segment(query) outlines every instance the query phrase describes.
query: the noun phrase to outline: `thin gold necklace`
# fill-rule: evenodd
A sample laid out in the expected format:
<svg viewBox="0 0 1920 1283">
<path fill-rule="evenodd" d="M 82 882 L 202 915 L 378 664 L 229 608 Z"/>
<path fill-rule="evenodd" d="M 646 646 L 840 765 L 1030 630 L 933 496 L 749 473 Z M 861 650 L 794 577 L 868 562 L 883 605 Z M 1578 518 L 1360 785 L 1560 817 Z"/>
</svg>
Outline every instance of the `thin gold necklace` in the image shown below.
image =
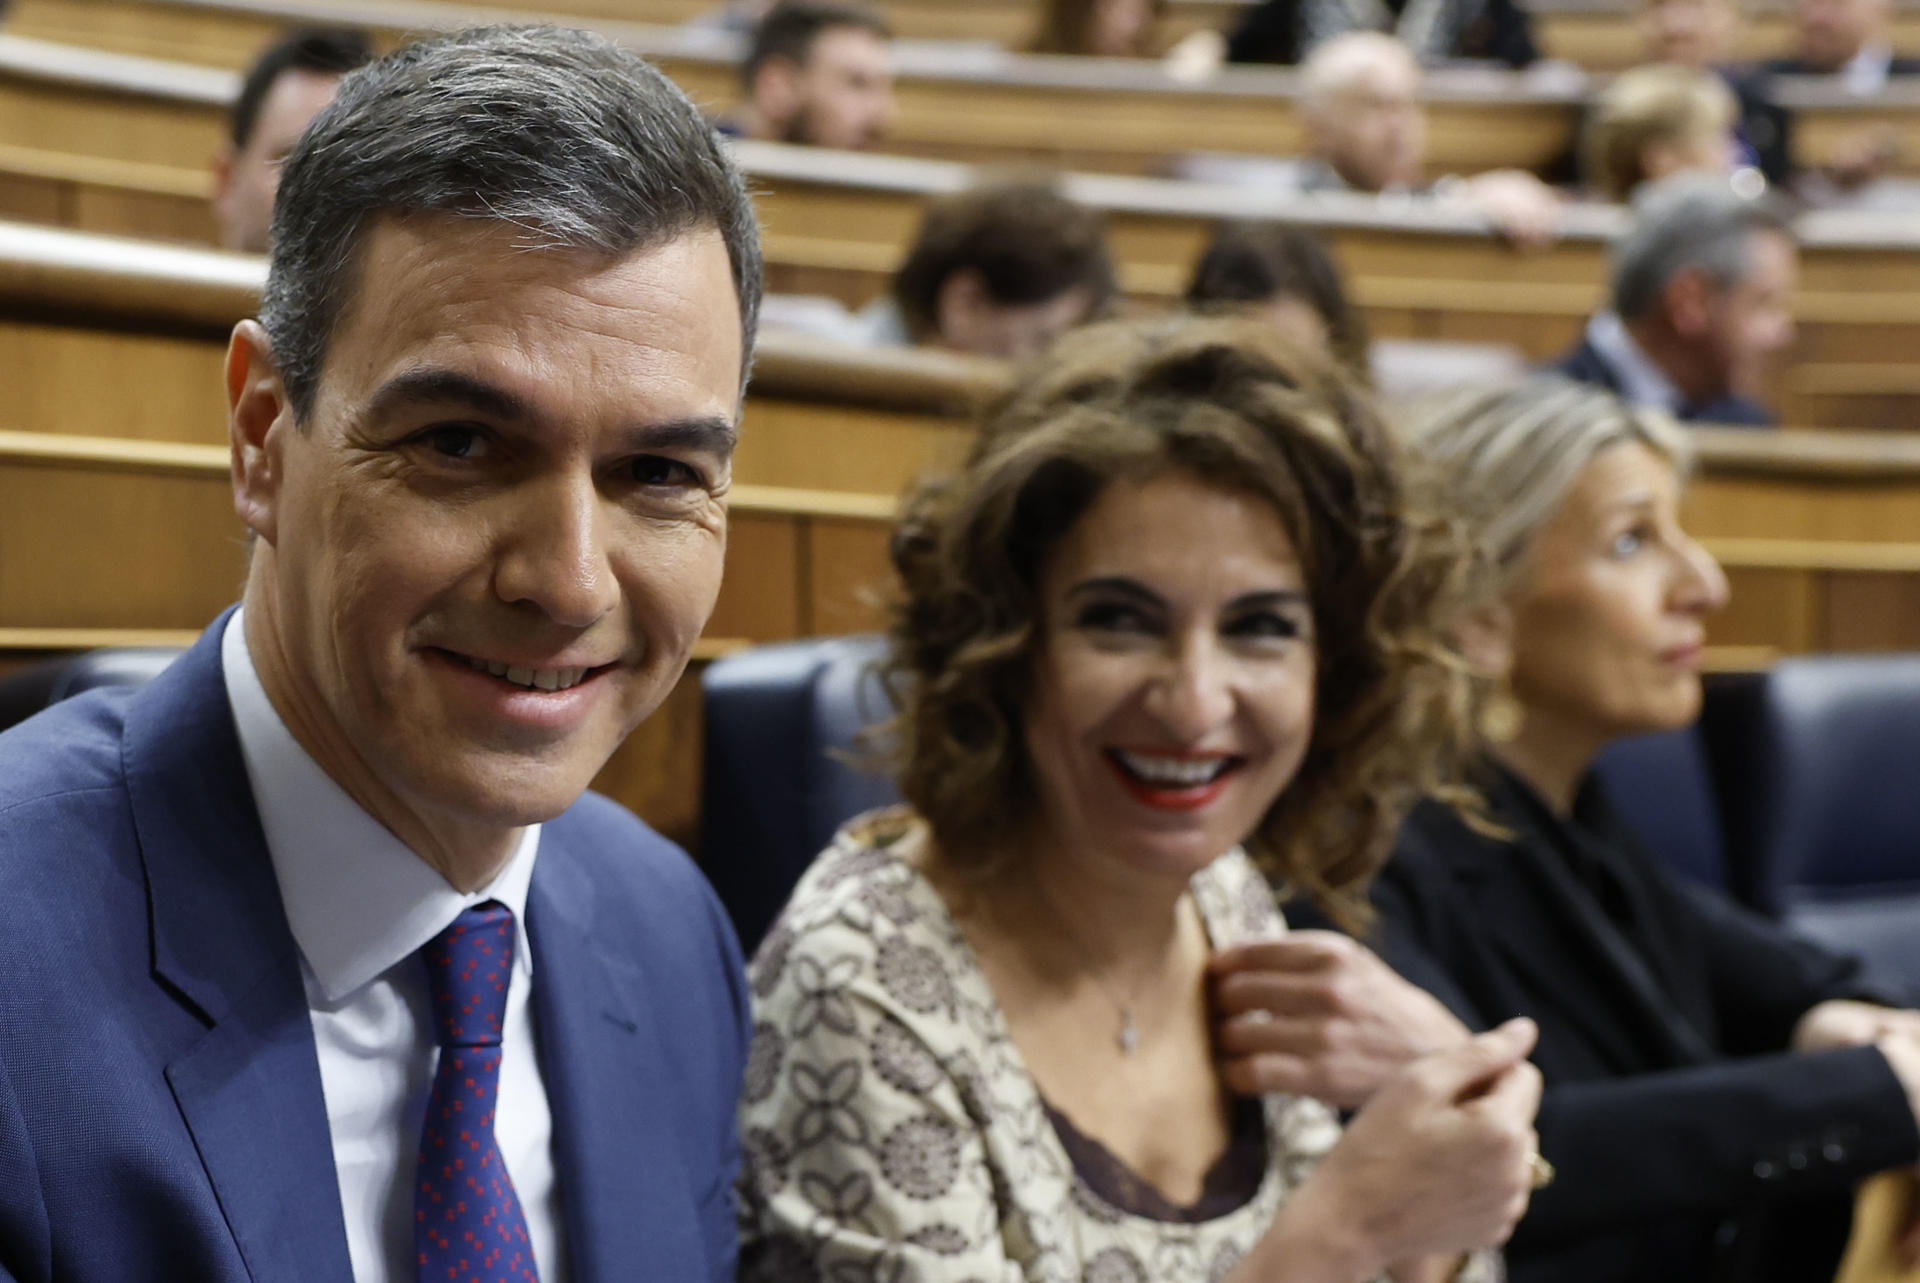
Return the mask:
<svg viewBox="0 0 1920 1283">
<path fill-rule="evenodd" d="M 1116 1045 L 1123 1056 L 1131 1056 L 1139 1045 L 1139 1032 L 1135 1011 L 1135 1002 L 1123 999 L 1106 981 L 1094 961 L 1094 955 L 1068 914 L 1064 912 L 1056 899 L 1042 885 L 1041 896 L 1058 919 L 1063 932 L 1081 956 L 1088 975 L 1116 1009 L 1120 1022 L 1115 1037 Z"/>
</svg>

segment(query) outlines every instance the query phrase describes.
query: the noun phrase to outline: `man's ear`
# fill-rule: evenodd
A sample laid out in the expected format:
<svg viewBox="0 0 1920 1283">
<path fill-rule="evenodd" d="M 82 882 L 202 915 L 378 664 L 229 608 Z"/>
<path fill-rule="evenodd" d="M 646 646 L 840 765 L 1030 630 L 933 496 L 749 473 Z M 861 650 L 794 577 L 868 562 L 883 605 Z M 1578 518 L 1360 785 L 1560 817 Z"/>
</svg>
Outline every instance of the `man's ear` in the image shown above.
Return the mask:
<svg viewBox="0 0 1920 1283">
<path fill-rule="evenodd" d="M 286 435 L 295 430 L 294 417 L 264 328 L 256 320 L 244 320 L 234 328 L 225 361 L 225 382 L 229 405 L 230 464 L 236 512 L 251 531 L 272 545 L 277 538 L 277 503 Z"/>
<path fill-rule="evenodd" d="M 1676 333 L 1689 337 L 1698 336 L 1711 322 L 1713 285 L 1704 268 L 1692 267 L 1680 270 L 1668 283 L 1662 294 L 1670 324 Z"/>
<path fill-rule="evenodd" d="M 1514 659 L 1512 609 L 1506 602 L 1496 602 L 1471 609 L 1457 619 L 1452 630 L 1456 646 L 1475 674 L 1490 679 L 1504 678 L 1511 673 Z"/>
<path fill-rule="evenodd" d="M 217 215 L 224 217 L 223 206 L 231 199 L 236 151 L 231 143 L 224 143 L 215 154 L 210 163 L 212 182 L 211 204 Z"/>
<path fill-rule="evenodd" d="M 797 109 L 799 67 L 790 59 L 782 57 L 769 57 L 756 72 L 751 97 L 752 105 L 763 121 L 778 134 L 782 134 Z"/>
<path fill-rule="evenodd" d="M 985 278 L 974 268 L 958 268 L 948 273 L 936 292 L 934 303 L 935 334 L 931 337 L 941 346 L 970 350 L 976 339 L 981 315 L 988 298 Z"/>
</svg>

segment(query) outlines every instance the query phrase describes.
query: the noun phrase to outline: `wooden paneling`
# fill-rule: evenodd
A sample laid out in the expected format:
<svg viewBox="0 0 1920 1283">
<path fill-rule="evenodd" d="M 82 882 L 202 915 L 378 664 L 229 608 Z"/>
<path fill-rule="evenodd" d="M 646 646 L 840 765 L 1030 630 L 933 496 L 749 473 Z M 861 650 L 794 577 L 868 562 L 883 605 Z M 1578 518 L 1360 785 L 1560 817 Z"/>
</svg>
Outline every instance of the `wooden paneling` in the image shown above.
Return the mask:
<svg viewBox="0 0 1920 1283">
<path fill-rule="evenodd" d="M 894 581 L 887 549 L 891 523 L 845 519 L 815 519 L 809 526 L 808 579 L 811 601 L 808 632 L 821 636 L 881 630 L 886 624 L 885 604 L 893 593 Z"/>
</svg>

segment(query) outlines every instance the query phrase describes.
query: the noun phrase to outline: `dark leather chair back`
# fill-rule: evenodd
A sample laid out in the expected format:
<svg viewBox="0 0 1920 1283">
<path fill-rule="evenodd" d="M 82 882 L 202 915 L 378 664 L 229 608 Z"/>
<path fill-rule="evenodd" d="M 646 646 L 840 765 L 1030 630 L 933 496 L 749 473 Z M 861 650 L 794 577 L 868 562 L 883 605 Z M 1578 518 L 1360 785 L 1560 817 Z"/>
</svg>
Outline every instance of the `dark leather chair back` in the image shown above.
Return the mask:
<svg viewBox="0 0 1920 1283">
<path fill-rule="evenodd" d="M 1740 827 L 1751 833 L 1756 861 L 1768 871 L 1789 925 L 1835 947 L 1860 954 L 1885 973 L 1920 987 L 1920 654 L 1804 656 L 1781 660 L 1762 685 L 1763 749 Z"/>
<path fill-rule="evenodd" d="M 851 765 L 838 754 L 857 749 L 859 731 L 890 716 L 892 709 L 873 671 L 885 648 L 877 636 L 859 636 L 801 641 L 755 648 L 710 664 L 704 676 L 705 740 L 699 860 L 731 915 L 744 949 L 751 952 L 785 903 L 797 879 L 844 821 L 863 811 L 899 800 L 889 780 Z"/>
<path fill-rule="evenodd" d="M 98 649 L 36 664 L 0 680 L 0 730 L 10 727 L 64 699 L 90 689 L 114 686 L 142 686 L 162 671 L 184 651 L 177 647 Z"/>
<path fill-rule="evenodd" d="M 1648 851 L 1672 870 L 1693 881 L 1730 893 L 1732 886 L 1710 763 L 1701 729 L 1697 725 L 1683 730 L 1636 737 L 1610 745 L 1594 765 L 1607 796 Z"/>
</svg>

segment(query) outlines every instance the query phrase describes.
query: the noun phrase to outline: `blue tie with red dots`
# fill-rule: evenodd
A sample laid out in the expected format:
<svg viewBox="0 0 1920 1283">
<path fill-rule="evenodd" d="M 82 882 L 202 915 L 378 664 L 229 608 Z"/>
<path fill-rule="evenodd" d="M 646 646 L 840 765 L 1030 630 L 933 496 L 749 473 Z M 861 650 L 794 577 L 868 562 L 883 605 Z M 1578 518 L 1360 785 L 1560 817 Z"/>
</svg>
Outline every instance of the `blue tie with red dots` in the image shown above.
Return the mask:
<svg viewBox="0 0 1920 1283">
<path fill-rule="evenodd" d="M 417 1164 L 414 1235 L 419 1283 L 539 1283 L 524 1215 L 494 1135 L 503 1025 L 514 946 L 514 921 L 510 908 L 489 900 L 466 910 L 423 949 L 440 1056 L 428 1100 Z"/>
</svg>

